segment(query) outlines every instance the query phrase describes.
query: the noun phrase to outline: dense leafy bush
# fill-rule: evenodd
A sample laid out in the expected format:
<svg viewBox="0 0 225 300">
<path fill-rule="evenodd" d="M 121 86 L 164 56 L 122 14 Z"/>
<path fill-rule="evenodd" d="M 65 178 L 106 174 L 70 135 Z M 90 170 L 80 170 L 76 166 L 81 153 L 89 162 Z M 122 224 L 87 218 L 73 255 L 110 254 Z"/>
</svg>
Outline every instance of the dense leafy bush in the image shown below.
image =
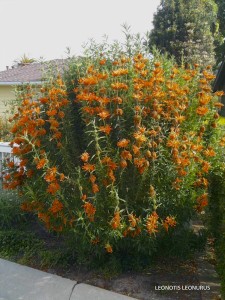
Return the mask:
<svg viewBox="0 0 225 300">
<path fill-rule="evenodd" d="M 222 293 L 225 295 L 225 205 L 224 201 L 225 197 L 225 187 L 224 183 L 225 177 L 225 172 L 222 177 L 220 173 L 214 172 L 211 176 L 210 180 L 211 182 L 210 194 L 209 209 L 209 216 L 208 223 L 210 231 L 215 239 L 215 250 L 217 265 L 217 270 L 220 276 L 221 280 Z"/>
<path fill-rule="evenodd" d="M 12 120 L 14 138 L 12 142 L 13 153 L 20 158 L 20 165 L 16 166 L 10 161 L 11 173 L 5 176 L 5 188 L 11 189 L 18 188 L 25 200 L 22 206 L 23 210 L 35 212 L 49 230 L 69 232 L 83 253 L 90 251 L 101 256 L 105 252 L 145 253 L 150 254 L 157 249 L 157 241 L 168 232 L 181 230 L 195 213 L 203 211 L 208 203 L 208 172 L 217 164 L 220 153 L 219 144 L 224 145 L 224 140 L 217 129 L 218 109 L 221 105 L 218 101 L 219 92 L 214 96 L 211 92 L 210 84 L 214 77 L 210 72 L 210 67 L 202 71 L 197 64 L 191 69 L 179 68 L 172 61 L 156 52 L 150 57 L 141 48 L 139 44 L 132 46 L 129 38 L 125 49 L 116 44 L 110 47 L 92 44 L 83 58 L 69 60 L 63 79 L 58 75 L 45 82 L 39 93 L 34 93 L 30 86 L 26 86 L 20 96 L 21 105 Z"/>
<path fill-rule="evenodd" d="M 20 208 L 21 200 L 18 196 L 14 191 L 8 191 L 0 190 L 0 229 L 4 229 L 8 228 L 16 227 L 18 223 L 23 223 L 25 220 L 24 212 L 22 212 Z"/>
</svg>

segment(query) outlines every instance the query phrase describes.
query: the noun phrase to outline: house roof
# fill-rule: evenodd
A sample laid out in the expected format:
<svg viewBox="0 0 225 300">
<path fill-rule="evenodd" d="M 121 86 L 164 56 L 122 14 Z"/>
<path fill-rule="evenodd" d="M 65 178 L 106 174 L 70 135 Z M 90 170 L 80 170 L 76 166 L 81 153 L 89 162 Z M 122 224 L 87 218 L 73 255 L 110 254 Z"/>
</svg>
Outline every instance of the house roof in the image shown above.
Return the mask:
<svg viewBox="0 0 225 300">
<path fill-rule="evenodd" d="M 55 67 L 60 71 L 62 71 L 65 65 L 65 59 L 55 59 L 55 60 L 44 62 L 36 63 L 38 62 L 28 64 L 20 65 L 16 67 L 2 71 L 0 71 L 0 85 L 16 85 L 29 82 L 35 84 L 41 83 L 43 79 L 43 71 L 49 68 L 50 66 Z"/>
</svg>

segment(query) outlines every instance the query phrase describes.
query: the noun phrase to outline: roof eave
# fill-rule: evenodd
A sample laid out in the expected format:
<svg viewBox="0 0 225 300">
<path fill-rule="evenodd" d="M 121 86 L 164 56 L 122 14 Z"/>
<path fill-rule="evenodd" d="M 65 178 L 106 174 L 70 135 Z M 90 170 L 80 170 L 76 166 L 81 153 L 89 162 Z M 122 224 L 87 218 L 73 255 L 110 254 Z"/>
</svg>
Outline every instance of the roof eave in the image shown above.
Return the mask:
<svg viewBox="0 0 225 300">
<path fill-rule="evenodd" d="M 20 82 L 14 81 L 16 82 L 0 82 L 0 86 L 11 86 L 20 85 L 27 84 L 36 85 L 40 85 L 44 82 L 42 81 L 34 81 Z"/>
</svg>

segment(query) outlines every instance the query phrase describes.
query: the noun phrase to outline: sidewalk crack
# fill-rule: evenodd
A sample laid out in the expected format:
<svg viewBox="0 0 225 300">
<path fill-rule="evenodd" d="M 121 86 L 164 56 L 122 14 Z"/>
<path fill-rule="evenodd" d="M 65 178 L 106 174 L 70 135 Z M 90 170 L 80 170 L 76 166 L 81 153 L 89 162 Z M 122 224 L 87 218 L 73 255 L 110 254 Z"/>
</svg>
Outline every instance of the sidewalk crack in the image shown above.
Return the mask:
<svg viewBox="0 0 225 300">
<path fill-rule="evenodd" d="M 77 285 L 80 283 L 76 282 L 73 286 L 68 300 L 71 300 L 71 297 L 76 286 Z"/>
</svg>

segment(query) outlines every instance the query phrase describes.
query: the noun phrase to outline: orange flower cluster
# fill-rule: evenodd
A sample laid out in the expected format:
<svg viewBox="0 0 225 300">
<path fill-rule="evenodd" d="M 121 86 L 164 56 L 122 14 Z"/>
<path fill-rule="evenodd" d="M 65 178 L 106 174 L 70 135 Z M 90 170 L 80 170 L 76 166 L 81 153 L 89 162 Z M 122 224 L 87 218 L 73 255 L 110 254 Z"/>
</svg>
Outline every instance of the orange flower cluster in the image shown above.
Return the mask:
<svg viewBox="0 0 225 300">
<path fill-rule="evenodd" d="M 49 210 L 51 212 L 54 214 L 58 213 L 59 212 L 63 209 L 63 204 L 57 199 L 55 199 L 52 204 L 52 205 Z"/>
<path fill-rule="evenodd" d="M 210 81 L 214 78 L 208 71 L 204 72 L 199 77 L 199 68 L 179 70 L 174 67 L 169 76 L 164 72 L 165 68 L 161 62 L 156 62 L 150 67 L 150 61 L 141 54 L 137 54 L 132 60 L 124 57 L 113 61 L 111 69 L 107 69 L 111 62 L 107 58 L 107 64 L 91 65 L 87 71 L 87 77 L 82 77 L 76 92 L 76 100 L 81 106 L 84 119 L 87 124 L 94 124 L 91 142 L 96 148 L 96 153 L 92 153 L 90 149 L 91 163 L 89 161 L 89 154 L 83 154 L 81 158 L 83 162 L 82 169 L 86 175 L 90 173 L 91 188 L 89 192 L 95 197 L 98 192 L 106 195 L 115 182 L 125 184 L 120 192 L 124 194 L 123 188 L 129 192 L 132 188 L 129 181 L 138 174 L 144 178 L 150 173 L 155 174 L 162 171 L 164 162 L 170 167 L 171 172 L 168 176 L 171 186 L 165 187 L 169 181 L 161 182 L 162 189 L 170 189 L 177 195 L 184 189 L 196 189 L 196 191 L 208 188 L 208 182 L 204 173 L 208 173 L 211 166 L 210 159 L 216 156 L 216 152 L 213 147 L 205 145 L 204 140 L 206 121 L 211 115 L 212 110 L 221 107 L 215 100 L 211 93 Z M 137 226 L 138 220 L 134 215 L 129 215 L 130 226 L 123 232 L 124 236 L 135 236 L 141 234 L 141 226 Z M 154 234 L 158 231 L 159 219 L 158 215 L 155 211 L 147 218 L 146 227 L 149 234 Z M 146 182 L 144 183 L 151 188 L 142 195 L 143 199 L 150 198 L 155 201 L 160 197 L 161 189 Z M 119 229 L 121 216 L 117 211 L 110 222 L 112 229 Z M 174 227 L 176 223 L 175 218 L 169 216 L 161 223 L 168 232 L 169 227 Z M 192 127 L 192 114 L 199 124 Z M 193 86 L 197 82 L 196 95 L 193 97 Z M 102 179 L 97 186 L 93 186 L 96 182 L 96 176 Z M 193 179 L 191 183 L 189 179 L 190 173 Z M 108 76 L 103 76 L 107 70 Z M 216 112 L 213 118 L 216 119 Z"/>
<path fill-rule="evenodd" d="M 96 212 L 96 207 L 95 209 L 94 205 L 89 202 L 85 202 L 85 204 L 83 206 L 86 214 L 90 221 L 93 222 L 94 220 L 94 216 Z"/>
<path fill-rule="evenodd" d="M 175 227 L 177 223 L 174 217 L 172 217 L 168 216 L 163 222 L 163 226 L 167 232 L 169 229 L 169 227 Z"/>
<path fill-rule="evenodd" d="M 159 217 L 157 213 L 156 212 L 155 210 L 150 216 L 148 216 L 146 224 L 146 228 L 149 234 L 155 234 L 158 230 L 158 221 Z"/>
<path fill-rule="evenodd" d="M 127 147 L 130 142 L 130 141 L 131 140 L 123 139 L 117 142 L 117 146 L 120 148 L 127 148 Z"/>
<path fill-rule="evenodd" d="M 89 179 L 92 185 L 92 192 L 95 194 L 99 192 L 99 187 L 96 183 L 96 177 L 93 173 L 95 170 L 95 165 L 88 163 L 90 156 L 87 152 L 85 152 L 81 155 L 81 160 L 84 162 L 84 166 L 83 164 L 82 169 L 86 172 L 87 172 L 91 173 Z"/>
<path fill-rule="evenodd" d="M 137 236 L 141 233 L 141 229 L 138 225 L 138 223 L 140 220 L 140 218 L 137 218 L 134 214 L 130 214 L 129 213 L 128 218 L 130 225 L 123 233 L 124 238 L 125 237 L 129 236 L 133 237 L 133 238 Z"/>
<path fill-rule="evenodd" d="M 204 207 L 208 205 L 208 195 L 209 194 L 205 193 L 201 195 L 197 198 L 197 203 L 196 208 L 198 212 L 201 212 L 204 208 Z"/>
<path fill-rule="evenodd" d="M 112 71 L 112 76 L 117 77 L 118 76 L 127 75 L 128 73 L 128 69 L 120 68 L 119 69 Z"/>
<path fill-rule="evenodd" d="M 113 161 L 110 157 L 106 156 L 101 160 L 101 162 L 102 164 L 106 166 L 107 166 L 107 176 L 111 183 L 114 183 L 116 179 L 115 175 L 114 174 L 114 170 L 118 169 L 117 168 L 117 164 L 114 162 Z M 108 185 L 108 182 L 106 182 L 106 185 Z"/>
<path fill-rule="evenodd" d="M 56 167 L 49 168 L 50 161 L 46 152 L 47 145 L 49 142 L 55 142 L 57 147 L 61 147 L 61 142 L 62 134 L 60 130 L 62 124 L 62 120 L 65 116 L 64 107 L 68 105 L 69 101 L 67 97 L 66 87 L 59 75 L 52 83 L 47 83 L 45 87 L 40 88 L 39 98 L 31 92 L 32 88 L 29 86 L 25 87 L 21 94 L 22 102 L 18 108 L 18 112 L 10 119 L 13 123 L 12 131 L 14 138 L 11 143 L 14 155 L 18 157 L 20 161 L 19 166 L 11 165 L 11 175 L 4 184 L 5 188 L 16 188 L 23 185 L 28 180 L 43 180 L 43 187 L 47 186 L 46 190 L 50 197 L 55 195 L 60 189 L 59 181 L 65 180 L 65 175 L 58 172 Z M 40 219 L 45 222 L 46 226 L 50 229 L 50 220 L 49 213 L 52 212 L 53 214 L 62 211 L 63 205 L 60 201 L 56 199 L 52 202 L 52 206 L 48 209 L 41 204 L 44 199 L 37 204 L 25 202 L 22 206 L 22 209 L 37 212 Z M 60 228 L 56 227 L 57 231 Z"/>
</svg>

